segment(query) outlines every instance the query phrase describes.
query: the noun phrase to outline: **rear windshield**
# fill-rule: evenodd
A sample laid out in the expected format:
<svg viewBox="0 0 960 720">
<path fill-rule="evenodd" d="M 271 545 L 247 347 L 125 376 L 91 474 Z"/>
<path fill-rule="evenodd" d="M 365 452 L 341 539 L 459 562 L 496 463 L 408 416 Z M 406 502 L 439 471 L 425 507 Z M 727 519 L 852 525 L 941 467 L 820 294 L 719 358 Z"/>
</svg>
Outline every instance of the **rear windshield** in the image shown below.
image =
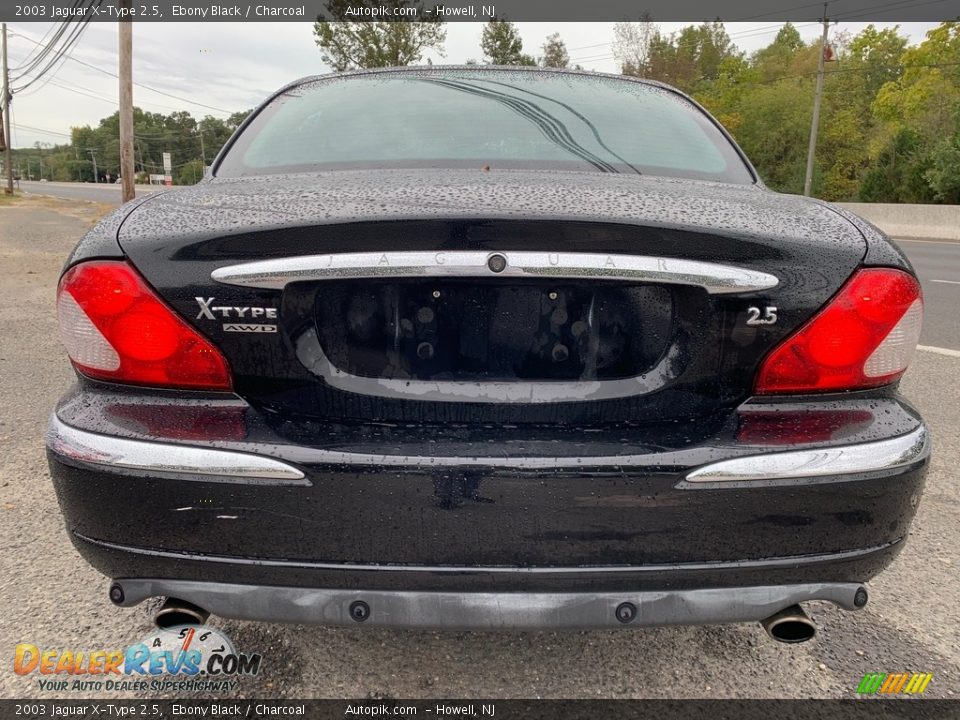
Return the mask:
<svg viewBox="0 0 960 720">
<path fill-rule="evenodd" d="M 653 86 L 615 78 L 559 73 L 467 69 L 377 73 L 322 79 L 299 84 L 277 97 L 258 113 L 221 161 L 216 175 L 224 177 L 323 170 L 385 168 L 462 168 L 555 169 L 648 174 L 750 184 L 754 180 L 732 145 L 703 112 L 675 93 Z"/>
</svg>

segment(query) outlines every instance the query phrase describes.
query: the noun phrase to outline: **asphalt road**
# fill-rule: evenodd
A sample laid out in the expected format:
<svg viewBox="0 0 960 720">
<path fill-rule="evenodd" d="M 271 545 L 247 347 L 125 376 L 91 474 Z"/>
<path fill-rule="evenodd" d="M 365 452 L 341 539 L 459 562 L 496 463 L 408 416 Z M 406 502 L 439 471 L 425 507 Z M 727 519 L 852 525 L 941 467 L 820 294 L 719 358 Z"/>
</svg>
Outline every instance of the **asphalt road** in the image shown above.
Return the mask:
<svg viewBox="0 0 960 720">
<path fill-rule="evenodd" d="M 122 202 L 121 186 L 116 184 L 96 183 L 54 182 L 20 181 L 19 186 L 24 192 L 71 200 L 80 200 L 119 206 Z M 152 193 L 168 189 L 163 186 L 137 185 L 135 191 L 137 196 L 146 193 Z"/>
<path fill-rule="evenodd" d="M 911 240 L 897 240 L 910 259 L 921 280 L 925 302 L 924 325 L 921 337 L 921 345 L 945 348 L 960 351 L 960 274 L 960 243 Z"/>
<path fill-rule="evenodd" d="M 211 619 L 243 651 L 260 651 L 265 659 L 260 677 L 241 682 L 237 696 L 382 698 L 641 697 L 851 697 L 865 672 L 926 671 L 935 675 L 926 697 L 960 696 L 960 527 L 957 522 L 960 406 L 960 358 L 921 350 L 903 381 L 903 390 L 925 416 L 935 438 L 935 453 L 925 493 L 908 545 L 897 561 L 870 584 L 871 602 L 862 612 L 848 613 L 818 602 L 808 608 L 821 629 L 816 641 L 797 646 L 774 644 L 757 625 L 743 625 L 561 633 L 445 633 L 271 625 Z M 35 678 L 14 675 L 10 660 L 15 644 L 28 641 L 48 648 L 88 650 L 122 648 L 151 632 L 151 608 L 116 609 L 106 599 L 107 580 L 80 560 L 66 537 L 46 468 L 42 438 L 50 409 L 74 377 L 57 338 L 53 289 L 63 261 L 74 242 L 93 221 L 97 206 L 30 198 L 12 205 L 0 203 L 0 266 L 4 267 L 0 317 L 0 512 L 6 532 L 0 533 L 0 650 L 8 658 L 0 668 L 0 697 L 80 697 L 104 694 L 44 692 Z M 928 282 L 928 313 L 950 315 L 957 307 L 954 285 L 931 291 Z M 918 251 L 927 270 L 939 271 L 960 249 L 960 245 Z M 948 325 L 924 342 L 949 342 Z"/>
</svg>

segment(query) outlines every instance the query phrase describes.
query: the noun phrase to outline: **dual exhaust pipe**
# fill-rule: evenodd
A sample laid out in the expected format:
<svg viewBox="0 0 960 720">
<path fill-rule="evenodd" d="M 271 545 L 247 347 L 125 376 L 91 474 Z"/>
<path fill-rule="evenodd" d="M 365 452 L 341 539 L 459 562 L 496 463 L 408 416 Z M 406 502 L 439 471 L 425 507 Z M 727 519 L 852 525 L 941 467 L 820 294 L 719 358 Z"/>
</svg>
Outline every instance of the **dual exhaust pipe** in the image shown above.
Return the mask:
<svg viewBox="0 0 960 720">
<path fill-rule="evenodd" d="M 210 612 L 192 603 L 169 596 L 154 616 L 155 625 L 160 629 L 164 630 L 186 625 L 204 625 L 209 618 Z M 125 591 L 121 583 L 114 580 L 109 589 L 108 596 L 112 603 L 118 606 L 123 606 L 126 598 Z"/>
<path fill-rule="evenodd" d="M 770 637 L 778 642 L 792 644 L 805 642 L 812 639 L 816 634 L 816 625 L 799 605 L 795 604 L 782 610 L 767 618 L 759 623 Z"/>
<path fill-rule="evenodd" d="M 175 598 L 167 598 L 156 614 L 154 620 L 157 627 L 161 629 L 169 629 L 181 626 L 202 625 L 209 619 L 210 612 L 189 602 Z"/>
</svg>

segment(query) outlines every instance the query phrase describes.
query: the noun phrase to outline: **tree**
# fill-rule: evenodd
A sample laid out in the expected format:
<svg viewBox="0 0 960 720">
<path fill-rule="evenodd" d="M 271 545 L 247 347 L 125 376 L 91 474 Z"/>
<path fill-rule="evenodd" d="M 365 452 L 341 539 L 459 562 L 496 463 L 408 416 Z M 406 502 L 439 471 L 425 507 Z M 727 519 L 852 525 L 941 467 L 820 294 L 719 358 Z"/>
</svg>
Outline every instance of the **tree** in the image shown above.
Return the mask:
<svg viewBox="0 0 960 720">
<path fill-rule="evenodd" d="M 643 76 L 647 68 L 647 62 L 650 44 L 654 34 L 658 33 L 658 28 L 652 21 L 649 13 L 645 13 L 637 23 L 625 22 L 615 24 L 614 31 L 613 54 L 622 74 L 636 76 Z"/>
<path fill-rule="evenodd" d="M 759 71 L 762 79 L 767 81 L 782 77 L 787 74 L 793 61 L 804 46 L 804 44 L 798 31 L 791 23 L 788 22 L 781 27 L 772 43 L 766 47 L 754 53 L 752 63 Z"/>
<path fill-rule="evenodd" d="M 565 43 L 560 37 L 559 33 L 553 33 L 547 37 L 542 47 L 544 52 L 541 62 L 542 67 L 555 68 L 565 68 L 569 66 L 569 55 Z"/>
<path fill-rule="evenodd" d="M 504 20 L 503 21 L 492 18 L 484 27 L 481 40 L 481 48 L 488 64 L 501 65 L 536 65 L 536 61 L 532 56 L 524 54 L 522 42 L 519 31 L 514 23 Z"/>
<path fill-rule="evenodd" d="M 929 31 L 923 43 L 905 49 L 895 70 L 896 77 L 884 83 L 877 92 L 872 107 L 884 143 L 875 142 L 874 147 L 879 146 L 878 161 L 889 159 L 896 169 L 896 175 L 889 166 L 886 173 L 872 172 L 865 190 L 878 200 L 898 200 L 906 193 L 920 201 L 957 202 L 960 195 L 960 58 L 960 22 L 946 22 Z M 886 178 L 901 177 L 900 185 L 882 181 Z M 871 77 L 877 77 L 884 68 L 880 66 Z"/>
<path fill-rule="evenodd" d="M 319 16 L 314 26 L 315 43 L 320 47 L 322 59 L 335 71 L 361 68 L 405 66 L 419 62 L 427 49 L 436 50 L 442 57 L 446 33 L 440 16 L 428 17 L 423 13 L 422 4 L 411 0 L 331 0 L 327 5 L 330 18 Z M 363 10 L 373 11 L 382 7 L 402 11 L 409 9 L 417 10 L 416 17 L 429 18 L 421 21 L 352 21 L 349 18 L 365 16 Z"/>
<path fill-rule="evenodd" d="M 248 115 L 249 111 L 235 113 L 225 120 L 210 116 L 198 120 L 187 112 L 175 112 L 168 115 L 144 111 L 134 106 L 134 157 L 139 181 L 146 181 L 146 175 L 163 173 L 162 154 L 169 151 L 173 159 L 173 183 L 178 184 L 193 184 L 203 176 L 204 158 L 209 164 L 241 121 Z M 93 181 L 93 166 L 90 150 L 95 155 L 99 178 L 103 180 L 108 174 L 115 178 L 119 176 L 118 112 L 101 119 L 96 127 L 84 126 L 71 128 L 70 142 L 53 146 L 43 143 L 38 147 L 14 149 L 14 166 L 19 165 L 25 177 L 29 173 L 38 178 L 41 159 L 43 163 L 43 177 L 53 180 Z"/>
<path fill-rule="evenodd" d="M 721 23 L 717 21 L 704 23 L 698 26 L 687 26 L 677 33 L 665 37 L 655 30 L 648 43 L 646 63 L 643 76 L 662 81 L 689 92 L 694 91 L 701 82 L 717 80 L 722 63 L 728 58 L 740 56 Z"/>
</svg>

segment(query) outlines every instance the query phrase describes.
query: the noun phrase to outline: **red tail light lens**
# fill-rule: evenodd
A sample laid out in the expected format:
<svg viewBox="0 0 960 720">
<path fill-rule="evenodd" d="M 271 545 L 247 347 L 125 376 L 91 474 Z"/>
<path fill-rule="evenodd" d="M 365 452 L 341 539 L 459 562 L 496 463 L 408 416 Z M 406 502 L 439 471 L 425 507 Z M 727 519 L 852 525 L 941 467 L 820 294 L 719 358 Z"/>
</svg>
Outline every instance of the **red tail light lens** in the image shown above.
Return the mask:
<svg viewBox="0 0 960 720">
<path fill-rule="evenodd" d="M 231 382 L 229 367 L 220 352 L 206 339 L 184 321 L 160 299 L 130 265 L 122 261 L 90 261 L 71 268 L 60 281 L 57 296 L 57 307 L 61 336 L 70 358 L 78 371 L 92 378 L 124 383 L 171 388 L 230 390 Z"/>
<path fill-rule="evenodd" d="M 754 390 L 759 394 L 834 391 L 863 389 L 888 384 L 901 376 L 908 366 L 920 336 L 923 308 L 921 289 L 917 280 L 907 272 L 891 269 L 863 269 L 856 272 L 833 299 L 807 323 L 773 350 L 762 363 Z"/>
</svg>

